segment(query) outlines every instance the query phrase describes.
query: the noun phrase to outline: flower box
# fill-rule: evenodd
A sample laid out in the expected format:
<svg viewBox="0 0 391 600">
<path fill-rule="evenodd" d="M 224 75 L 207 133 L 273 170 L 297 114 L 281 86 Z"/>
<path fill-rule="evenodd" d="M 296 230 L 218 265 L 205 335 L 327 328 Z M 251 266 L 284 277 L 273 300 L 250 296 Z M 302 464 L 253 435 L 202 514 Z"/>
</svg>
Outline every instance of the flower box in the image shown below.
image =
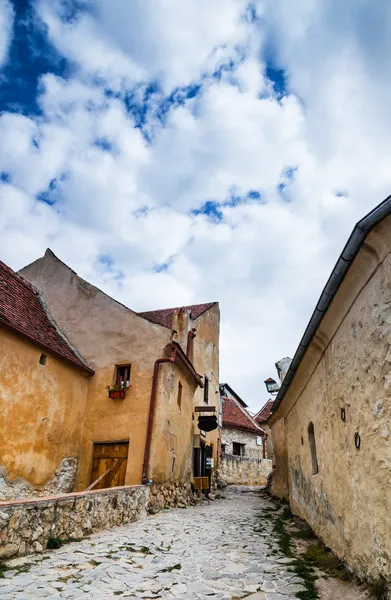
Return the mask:
<svg viewBox="0 0 391 600">
<path fill-rule="evenodd" d="M 109 398 L 114 399 L 123 399 L 125 398 L 126 390 L 124 389 L 120 389 L 118 390 L 108 390 L 108 394 Z"/>
</svg>

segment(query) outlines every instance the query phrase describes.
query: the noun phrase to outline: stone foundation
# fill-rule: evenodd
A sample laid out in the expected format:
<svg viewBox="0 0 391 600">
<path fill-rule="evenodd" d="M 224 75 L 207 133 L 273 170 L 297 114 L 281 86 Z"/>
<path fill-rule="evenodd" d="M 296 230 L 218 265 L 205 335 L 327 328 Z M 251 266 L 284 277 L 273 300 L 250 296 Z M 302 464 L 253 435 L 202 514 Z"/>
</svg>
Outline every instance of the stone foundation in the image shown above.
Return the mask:
<svg viewBox="0 0 391 600">
<path fill-rule="evenodd" d="M 244 457 L 223 453 L 221 456 L 218 473 L 219 486 L 229 485 L 265 486 L 267 482 L 267 478 L 272 469 L 272 461 L 268 459 L 261 459 Z"/>
<path fill-rule="evenodd" d="M 160 500 L 161 492 L 157 493 L 144 486 L 127 486 L 95 491 L 77 493 L 61 496 L 29 500 L 20 500 L 12 502 L 0 502 L 0 560 L 36 552 L 42 552 L 47 546 L 49 538 L 56 538 L 60 540 L 79 539 L 92 533 L 131 522 L 147 515 L 149 495 L 154 497 L 156 493 Z M 183 498 L 182 492 L 178 497 Z"/>
<path fill-rule="evenodd" d="M 192 503 L 194 503 L 193 496 L 190 483 L 172 482 L 161 484 L 153 484 L 150 489 L 149 504 L 149 509 L 152 511 L 161 510 L 167 507 L 181 507 L 183 508 Z"/>
</svg>

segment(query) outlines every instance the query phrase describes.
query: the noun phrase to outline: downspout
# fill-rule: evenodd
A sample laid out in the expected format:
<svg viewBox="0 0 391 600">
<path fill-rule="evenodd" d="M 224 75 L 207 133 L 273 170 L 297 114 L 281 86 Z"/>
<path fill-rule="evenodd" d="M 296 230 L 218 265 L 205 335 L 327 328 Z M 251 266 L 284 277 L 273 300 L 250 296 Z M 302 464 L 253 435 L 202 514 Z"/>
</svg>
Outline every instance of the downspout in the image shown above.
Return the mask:
<svg viewBox="0 0 391 600">
<path fill-rule="evenodd" d="M 146 480 L 150 464 L 150 451 L 153 427 L 154 421 L 157 389 L 158 373 L 160 364 L 167 363 L 171 363 L 175 362 L 177 350 L 176 347 L 172 347 L 172 352 L 170 357 L 157 359 L 155 362 L 154 367 L 152 384 L 150 400 L 150 404 L 148 421 L 143 465 L 142 474 L 142 481 Z"/>
<path fill-rule="evenodd" d="M 190 359 L 191 350 L 192 350 L 193 341 L 196 336 L 196 330 L 197 329 L 193 328 L 188 332 L 187 347 L 186 352 L 186 356 Z"/>
</svg>

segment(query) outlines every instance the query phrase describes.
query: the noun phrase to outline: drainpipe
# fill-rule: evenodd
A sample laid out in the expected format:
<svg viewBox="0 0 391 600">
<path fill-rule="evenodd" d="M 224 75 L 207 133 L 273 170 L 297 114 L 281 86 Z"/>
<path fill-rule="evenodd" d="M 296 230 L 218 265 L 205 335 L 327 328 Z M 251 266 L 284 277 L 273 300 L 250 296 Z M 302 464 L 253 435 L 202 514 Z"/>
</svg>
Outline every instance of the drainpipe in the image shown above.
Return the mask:
<svg viewBox="0 0 391 600">
<path fill-rule="evenodd" d="M 177 350 L 176 347 L 172 347 L 171 357 L 156 359 L 154 367 L 153 376 L 150 400 L 150 404 L 146 438 L 144 458 L 142 473 L 142 479 L 144 480 L 147 476 L 149 470 L 150 454 L 151 441 L 152 435 L 155 412 L 157 385 L 159 368 L 160 364 L 167 363 L 171 363 L 175 362 Z"/>
<path fill-rule="evenodd" d="M 189 359 L 191 353 L 192 347 L 193 343 L 192 345 L 193 340 L 196 336 L 196 330 L 197 329 L 193 328 L 188 332 L 187 346 L 186 355 Z"/>
</svg>

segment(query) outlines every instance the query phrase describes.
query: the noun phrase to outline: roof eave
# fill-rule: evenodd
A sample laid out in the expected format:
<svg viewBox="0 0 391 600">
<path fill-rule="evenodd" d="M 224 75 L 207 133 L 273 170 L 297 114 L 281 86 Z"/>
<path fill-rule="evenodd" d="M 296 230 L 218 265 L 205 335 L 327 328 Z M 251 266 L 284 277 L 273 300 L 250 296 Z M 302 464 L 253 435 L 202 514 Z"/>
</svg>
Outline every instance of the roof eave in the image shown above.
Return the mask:
<svg viewBox="0 0 391 600">
<path fill-rule="evenodd" d="M 68 362 L 89 374 L 92 375 L 96 372 L 87 366 L 77 361 L 78 360 L 73 360 L 63 355 L 55 350 L 49 346 L 40 341 L 38 341 L 32 336 L 28 334 L 20 328 L 15 325 L 8 322 L 0 316 L 0 322 L 7 327 L 12 330 L 16 331 L 24 337 L 28 339 L 36 345 L 47 351 L 49 353 L 53 354 L 57 357 Z"/>
<path fill-rule="evenodd" d="M 300 364 L 321 322 L 345 277 L 346 274 L 359 251 L 363 242 L 374 227 L 384 219 L 391 214 L 391 194 L 381 203 L 356 224 L 343 250 L 336 263 L 322 292 L 308 324 L 286 375 L 280 387 L 272 408 L 272 412 L 276 412 L 281 404 Z"/>
</svg>

